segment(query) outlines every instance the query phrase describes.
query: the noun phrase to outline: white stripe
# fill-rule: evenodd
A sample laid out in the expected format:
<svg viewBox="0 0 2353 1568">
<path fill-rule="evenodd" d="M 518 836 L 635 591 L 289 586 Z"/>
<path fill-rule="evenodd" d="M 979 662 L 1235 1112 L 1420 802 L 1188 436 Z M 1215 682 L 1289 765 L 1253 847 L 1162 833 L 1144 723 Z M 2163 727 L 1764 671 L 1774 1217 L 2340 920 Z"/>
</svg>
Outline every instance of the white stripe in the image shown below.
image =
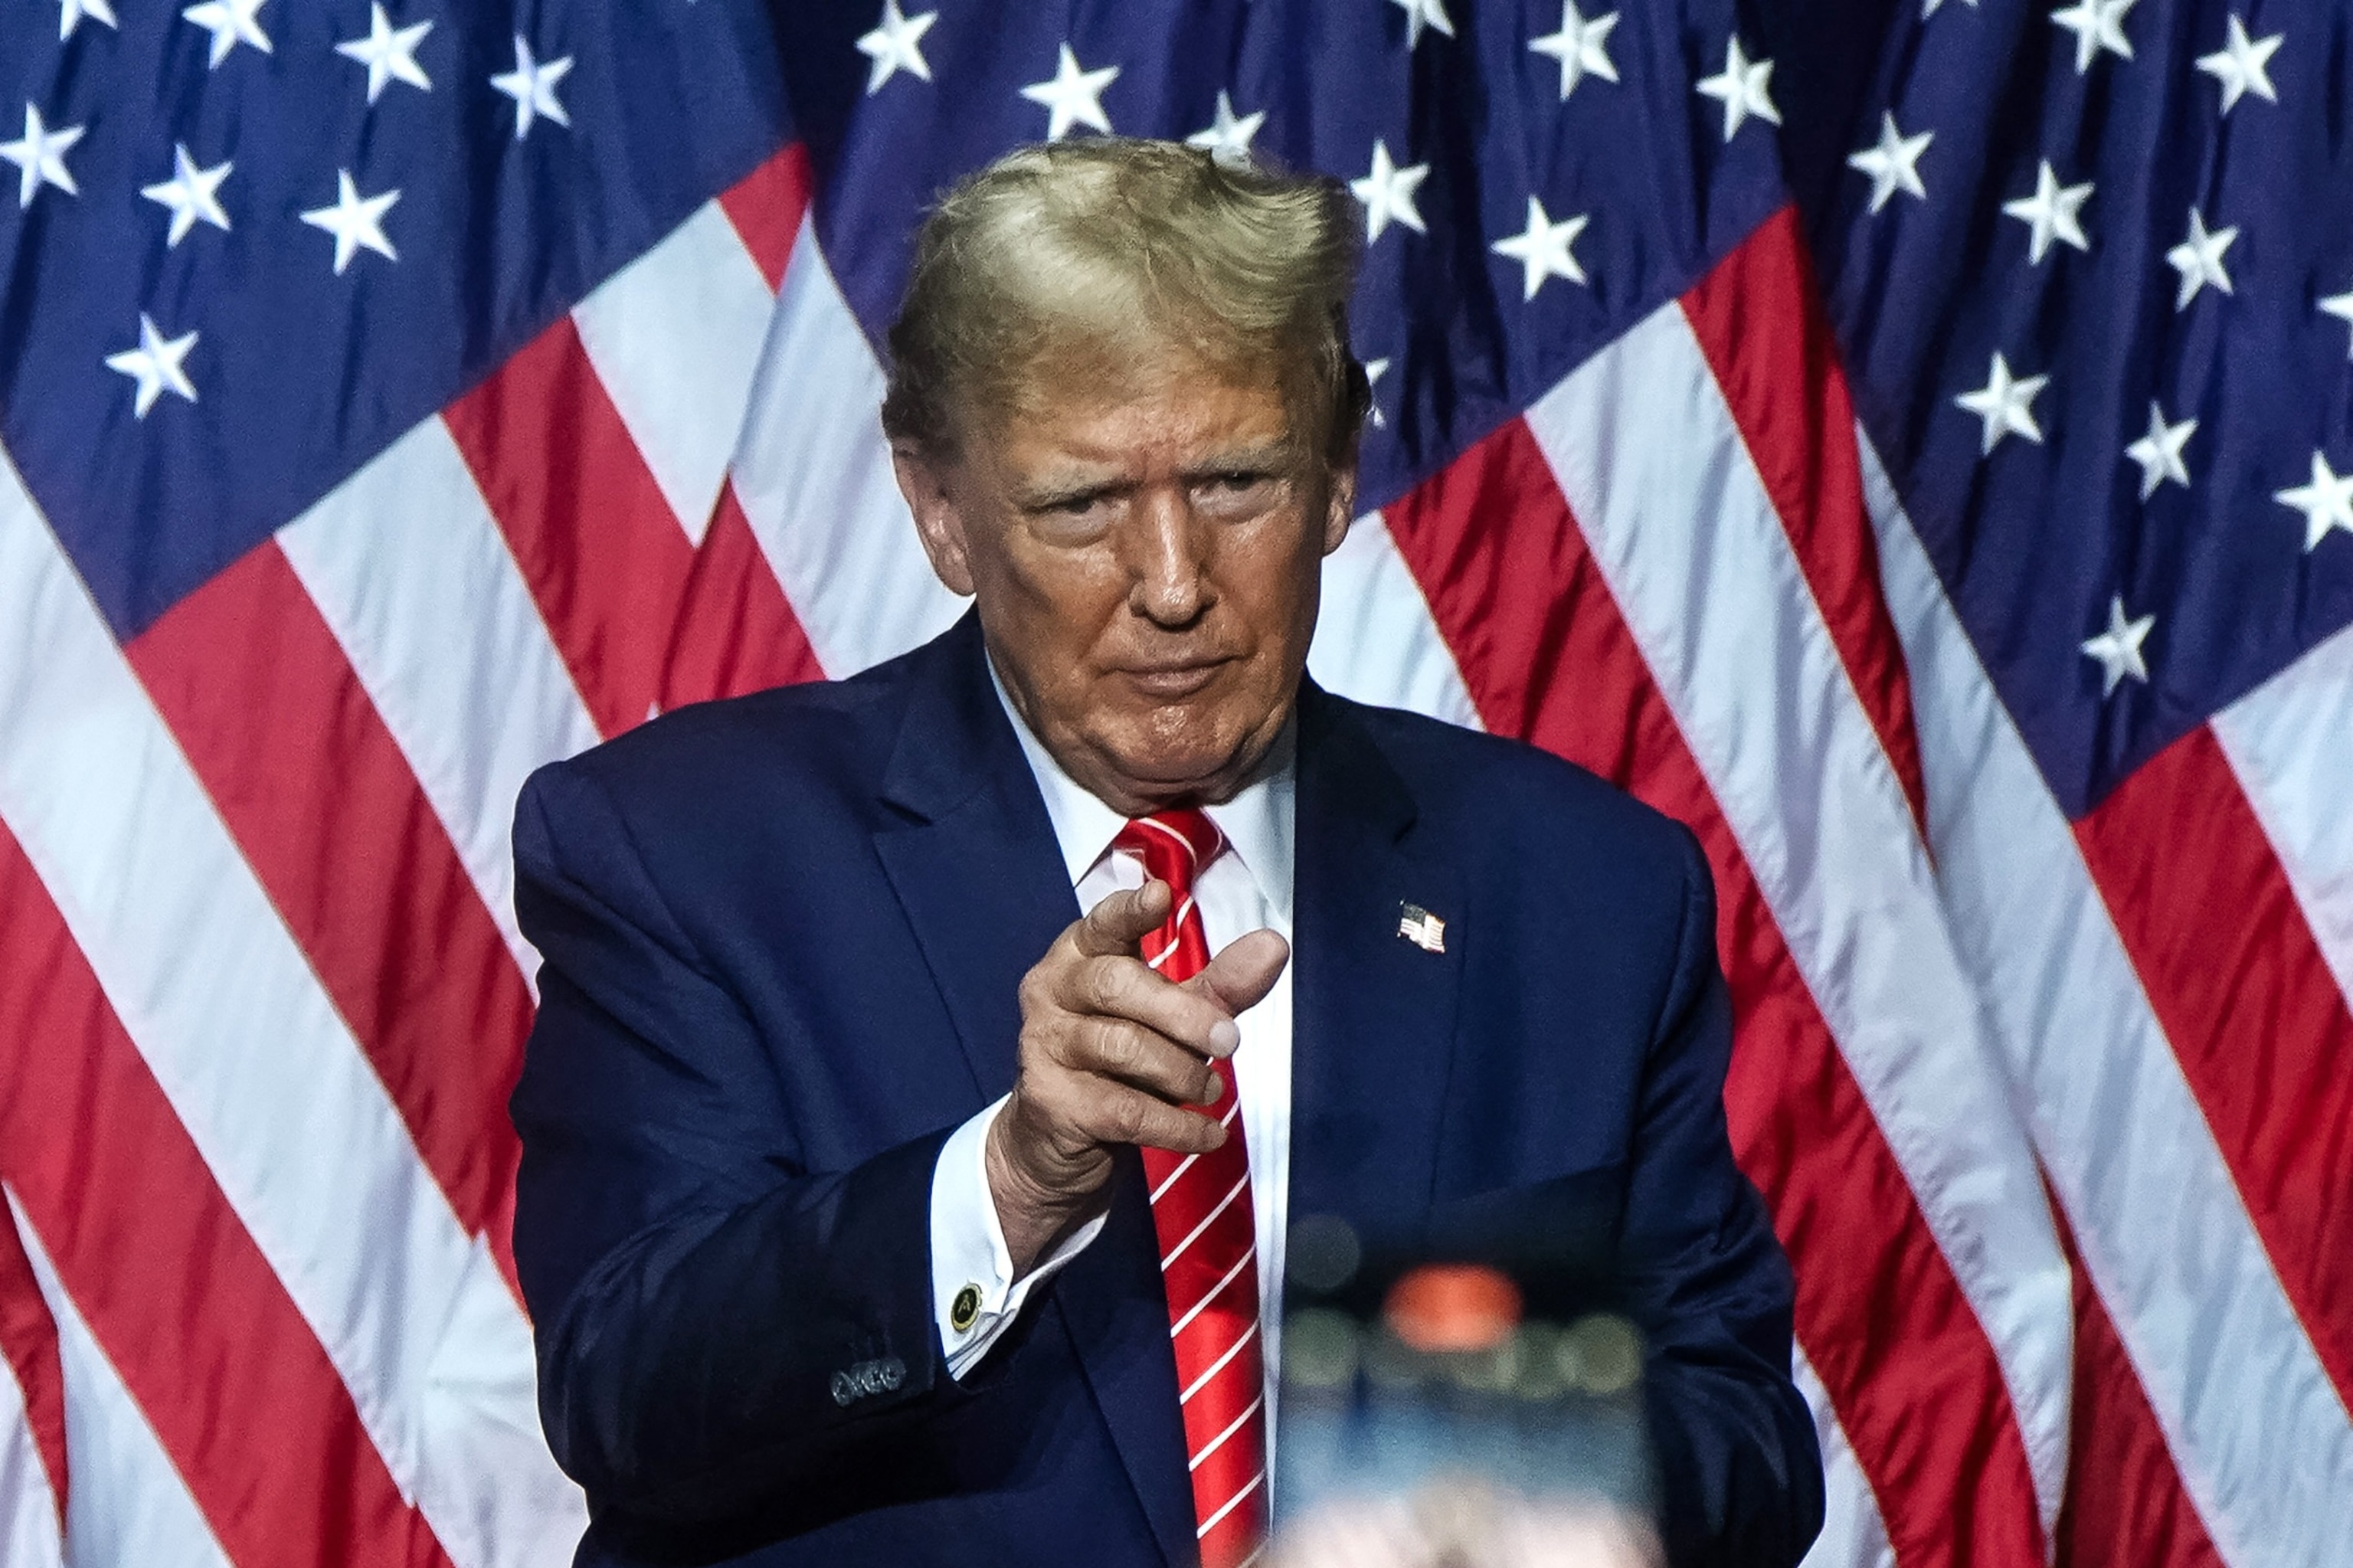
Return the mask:
<svg viewBox="0 0 2353 1568">
<path fill-rule="evenodd" d="M 2338 632 L 2260 687 L 2216 715 L 2211 726 L 2277 856 L 2321 953 L 2344 995 L 2353 1001 L 2353 627 Z"/>
<path fill-rule="evenodd" d="M 1132 819 L 1136 825 L 1156 832 L 1173 841 L 1185 850 L 1190 865 L 1198 868 L 1202 858 L 1187 837 L 1152 816 Z M 1181 924 L 1182 913 L 1176 916 L 1176 922 Z"/>
<path fill-rule="evenodd" d="M 80 1568 L 232 1568 L 149 1422 L 64 1290 L 47 1253 L 11 1192 L 6 1202 L 58 1330 L 65 1384 L 69 1479 L 65 1561 Z M 4 1559 L 12 1568 L 20 1561 L 13 1554 Z"/>
<path fill-rule="evenodd" d="M 1577 370 L 1535 406 L 1527 416 L 1660 690 L 1758 882 L 1782 937 L 1993 1348 L 2015 1407 L 2046 1531 L 2064 1491 L 2073 1352 L 2070 1278 L 2026 1135 L 1950 933 L 1910 810 L 1686 316 L 1671 302 Z"/>
<path fill-rule="evenodd" d="M 0 1563 L 25 1568 L 60 1568 L 62 1549 L 56 1502 L 24 1402 L 23 1393 L 5 1362 L 0 1362 Z"/>
<path fill-rule="evenodd" d="M 1259 1333 L 1259 1324 L 1255 1317 L 1232 1344 L 1182 1393 L 1179 1405 L 1187 1403 L 1231 1361 L 1234 1357 Z"/>
<path fill-rule="evenodd" d="M 1418 582 L 1398 551 L 1380 513 L 1358 517 L 1340 548 L 1324 560 L 1321 601 L 1308 666 L 1314 678 L 1331 692 L 1366 704 L 1403 708 L 1474 728 L 1480 720 L 1446 641 L 1434 622 Z"/>
<path fill-rule="evenodd" d="M 1930 832 L 1947 910 L 2031 1118 L 2039 1155 L 2075 1232 L 2081 1256 L 2147 1393 L 2189 1495 L 2225 1561 L 2240 1567 L 2343 1563 L 2345 1499 L 2353 1496 L 2353 1424 L 2293 1312 L 2063 816 L 1990 684 L 1866 437 L 1862 440 L 1865 490 L 1878 536 L 1882 577 L 1911 674 L 1930 808 Z"/>
<path fill-rule="evenodd" d="M 895 483 L 878 418 L 885 383 L 873 354 L 838 288 L 805 219 L 782 285 L 732 472 L 745 516 L 826 673 L 845 676 L 912 648 L 950 625 L 963 606 L 934 576 Z"/>
<path fill-rule="evenodd" d="M 512 909 L 511 833 L 515 800 L 528 773 L 542 763 L 593 746 L 600 736 L 538 614 L 533 599 L 446 426 L 437 418 L 425 420 L 277 535 L 279 541 L 454 842 L 458 854 L 527 977 L 536 975 L 537 959 L 521 936 Z"/>
<path fill-rule="evenodd" d="M 63 1546 L 57 1499 L 30 1419 L 26 1396 L 8 1361 L 0 1358 L 0 1563 L 16 1568 L 61 1568 Z M 16 1224 L 11 1214 L 0 1223 Z"/>
<path fill-rule="evenodd" d="M 1203 1538 L 1236 1507 L 1253 1493 L 1263 1481 L 1265 1472 L 1261 1468 L 1252 1478 L 1199 1525 L 1197 1531 L 1197 1539 Z"/>
<path fill-rule="evenodd" d="M 1188 1470 L 1196 1470 L 1264 1405 L 1264 1397 L 1261 1393 L 1223 1431 L 1214 1437 L 1198 1453 L 1192 1456 L 1188 1462 Z"/>
<path fill-rule="evenodd" d="M 1157 970 L 1176 953 L 1181 944 L 1183 922 L 1195 909 L 1195 900 L 1189 893 L 1173 914 L 1170 923 L 1176 930 L 1168 944 L 1157 954 L 1146 959 L 1147 968 Z"/>
<path fill-rule="evenodd" d="M 1793 1379 L 1813 1414 L 1824 1472 L 1826 1509 L 1822 1529 L 1803 1561 L 1803 1568 L 1896 1568 L 1894 1556 L 1876 1499 L 1831 1406 L 1827 1391 L 1800 1348 L 1793 1356 Z"/>
<path fill-rule="evenodd" d="M 1160 1262 L 1164 1272 L 1233 1202 L 1248 1187 L 1249 1178 L 1246 1172 L 1213 1208 Z"/>
<path fill-rule="evenodd" d="M 1245 1252 L 1225 1276 L 1172 1324 L 1170 1331 L 1172 1340 L 1181 1334 L 1255 1257 L 1255 1249 Z"/>
<path fill-rule="evenodd" d="M 586 1519 L 578 1495 L 555 1469 L 538 1435 L 530 1330 L 482 1244 L 468 1236 L 424 1166 L 389 1097 L 255 878 L 9 465 L 0 462 L 0 809 L 122 1022 L 229 1202 L 336 1366 L 395 1481 L 412 1497 L 459 1568 L 564 1563 Z"/>
<path fill-rule="evenodd" d="M 597 288 L 573 310 L 574 322 L 597 375 L 682 528 L 698 546 L 705 533 L 742 425 L 775 297 L 717 200 L 707 202 L 663 240 Z"/>
</svg>

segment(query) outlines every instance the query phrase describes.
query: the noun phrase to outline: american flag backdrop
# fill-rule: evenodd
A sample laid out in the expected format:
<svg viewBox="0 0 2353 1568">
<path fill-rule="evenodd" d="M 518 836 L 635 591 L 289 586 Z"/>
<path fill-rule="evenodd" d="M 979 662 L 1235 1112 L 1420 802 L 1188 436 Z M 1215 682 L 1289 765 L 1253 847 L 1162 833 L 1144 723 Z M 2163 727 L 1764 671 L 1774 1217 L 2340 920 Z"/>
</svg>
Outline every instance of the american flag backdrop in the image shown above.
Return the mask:
<svg viewBox="0 0 2353 1568">
<path fill-rule="evenodd" d="M 515 1139 L 505 1116 L 535 967 L 512 916 L 507 826 L 525 773 L 685 702 L 863 668 L 942 630 L 959 608 L 929 574 L 888 473 L 877 355 L 921 207 L 940 184 L 1023 141 L 1109 132 L 1174 136 L 1339 175 L 1361 201 L 1368 246 L 1353 330 L 1374 384 L 1360 524 L 1330 565 L 1313 670 L 1335 690 L 1532 738 L 1689 821 L 1711 856 L 1740 1035 L 1727 1095 L 1736 1145 L 1797 1266 L 1799 1378 L 1817 1413 L 1832 1500 L 1818 1564 L 2353 1563 L 2353 16 L 2324 0 L 1821 0 L 1777 11 L 1719 0 L 5 0 L 0 36 L 0 1562 L 35 1565 L 559 1565 L 586 1516 L 541 1443 L 508 1236 Z"/>
</svg>

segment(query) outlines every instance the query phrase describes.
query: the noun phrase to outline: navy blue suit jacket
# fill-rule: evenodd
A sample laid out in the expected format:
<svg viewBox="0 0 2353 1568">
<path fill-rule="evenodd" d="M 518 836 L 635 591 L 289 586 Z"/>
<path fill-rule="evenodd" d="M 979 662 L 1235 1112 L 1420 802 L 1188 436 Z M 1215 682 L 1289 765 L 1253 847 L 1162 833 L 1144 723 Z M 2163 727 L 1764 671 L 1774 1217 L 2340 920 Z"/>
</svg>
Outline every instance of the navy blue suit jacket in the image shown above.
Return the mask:
<svg viewBox="0 0 2353 1568">
<path fill-rule="evenodd" d="M 586 1487 L 594 1517 L 580 1563 L 1189 1563 L 1194 1532 L 1173 1364 L 1140 1160 L 1124 1159 L 1106 1231 L 1033 1302 L 971 1379 L 951 1379 L 937 1340 L 928 1254 L 929 1181 L 945 1135 L 1010 1087 L 1016 1064 L 1018 980 L 1079 912 L 1041 798 L 990 683 L 971 616 L 932 644 L 858 677 L 681 710 L 532 779 L 514 829 L 522 927 L 543 956 L 541 1007 L 512 1108 L 524 1143 L 514 1245 L 536 1330 L 543 1421 L 559 1462 Z M 1819 1526 L 1821 1486 L 1813 1428 L 1789 1378 L 1791 1279 L 1757 1195 L 1732 1162 L 1720 1099 L 1731 1039 L 1706 866 L 1687 832 L 1567 764 L 1523 745 L 1338 699 L 1308 686 L 1298 712 L 1292 1214 L 1336 1214 L 1379 1231 L 1457 1210 L 1591 1233 L 1613 1250 L 1651 1344 L 1646 1386 L 1671 1553 L 1677 1563 L 1795 1563 Z M 1446 918 L 1445 952 L 1426 953 L 1397 935 L 1405 900 Z M 836 1374 L 896 1361 L 899 1386 L 837 1404 Z"/>
</svg>

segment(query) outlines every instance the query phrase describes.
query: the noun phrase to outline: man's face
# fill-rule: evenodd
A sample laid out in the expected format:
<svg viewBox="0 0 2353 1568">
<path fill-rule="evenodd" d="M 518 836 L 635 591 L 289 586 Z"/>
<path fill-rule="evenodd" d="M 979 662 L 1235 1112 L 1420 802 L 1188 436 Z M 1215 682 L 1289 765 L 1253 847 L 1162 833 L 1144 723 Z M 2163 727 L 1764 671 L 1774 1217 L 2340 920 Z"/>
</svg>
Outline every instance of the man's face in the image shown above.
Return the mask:
<svg viewBox="0 0 2353 1568">
<path fill-rule="evenodd" d="M 954 461 L 935 461 L 904 446 L 896 452 L 900 478 L 935 569 L 951 590 L 975 595 L 994 663 L 1025 721 L 1074 779 L 1124 814 L 1231 796 L 1275 740 L 1291 711 L 1315 620 L 1321 560 L 1345 536 L 1354 475 L 1332 473 L 1294 426 L 1273 377 L 1238 380 L 1181 355 L 1113 369 L 1092 363 L 967 438 Z"/>
</svg>

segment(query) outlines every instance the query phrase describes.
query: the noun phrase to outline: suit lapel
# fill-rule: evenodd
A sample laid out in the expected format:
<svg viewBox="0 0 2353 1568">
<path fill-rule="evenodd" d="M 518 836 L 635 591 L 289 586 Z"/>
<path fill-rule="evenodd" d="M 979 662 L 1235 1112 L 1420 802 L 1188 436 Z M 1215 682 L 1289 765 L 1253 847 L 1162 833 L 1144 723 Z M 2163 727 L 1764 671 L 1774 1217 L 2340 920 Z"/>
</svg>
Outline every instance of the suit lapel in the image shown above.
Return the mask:
<svg viewBox="0 0 2353 1568">
<path fill-rule="evenodd" d="M 1018 981 L 1080 911 L 1042 798 L 987 675 L 977 620 L 968 614 L 945 638 L 910 705 L 884 777 L 882 798 L 902 818 L 874 832 L 874 845 L 953 1021 L 972 1073 L 979 1106 L 1010 1090 L 1018 1064 Z M 1054 1278 L 1049 1291 L 1152 1527 L 1173 1562 L 1189 1560 L 1195 1541 L 1187 1469 L 1157 1255 L 1140 1162 L 1130 1153 L 1120 1160 L 1110 1219 L 1098 1241 Z"/>
<path fill-rule="evenodd" d="M 944 638 L 928 679 L 915 690 L 884 777 L 882 797 L 902 818 L 875 832 L 875 848 L 954 1022 L 983 1104 L 1010 1090 L 1017 1063 L 1019 979 L 1079 913 L 1043 801 L 987 676 L 977 621 L 969 615 Z"/>
<path fill-rule="evenodd" d="M 1442 1107 L 1452 1055 L 1456 1004 L 1464 944 L 1471 939 L 1458 869 L 1416 825 L 1416 805 L 1406 785 L 1348 709 L 1309 683 L 1301 694 L 1296 842 L 1294 1017 L 1290 1215 L 1335 1214 L 1385 1234 L 1417 1223 L 1432 1203 Z M 1445 920 L 1443 952 L 1430 952 L 1398 934 L 1408 903 Z"/>
</svg>

